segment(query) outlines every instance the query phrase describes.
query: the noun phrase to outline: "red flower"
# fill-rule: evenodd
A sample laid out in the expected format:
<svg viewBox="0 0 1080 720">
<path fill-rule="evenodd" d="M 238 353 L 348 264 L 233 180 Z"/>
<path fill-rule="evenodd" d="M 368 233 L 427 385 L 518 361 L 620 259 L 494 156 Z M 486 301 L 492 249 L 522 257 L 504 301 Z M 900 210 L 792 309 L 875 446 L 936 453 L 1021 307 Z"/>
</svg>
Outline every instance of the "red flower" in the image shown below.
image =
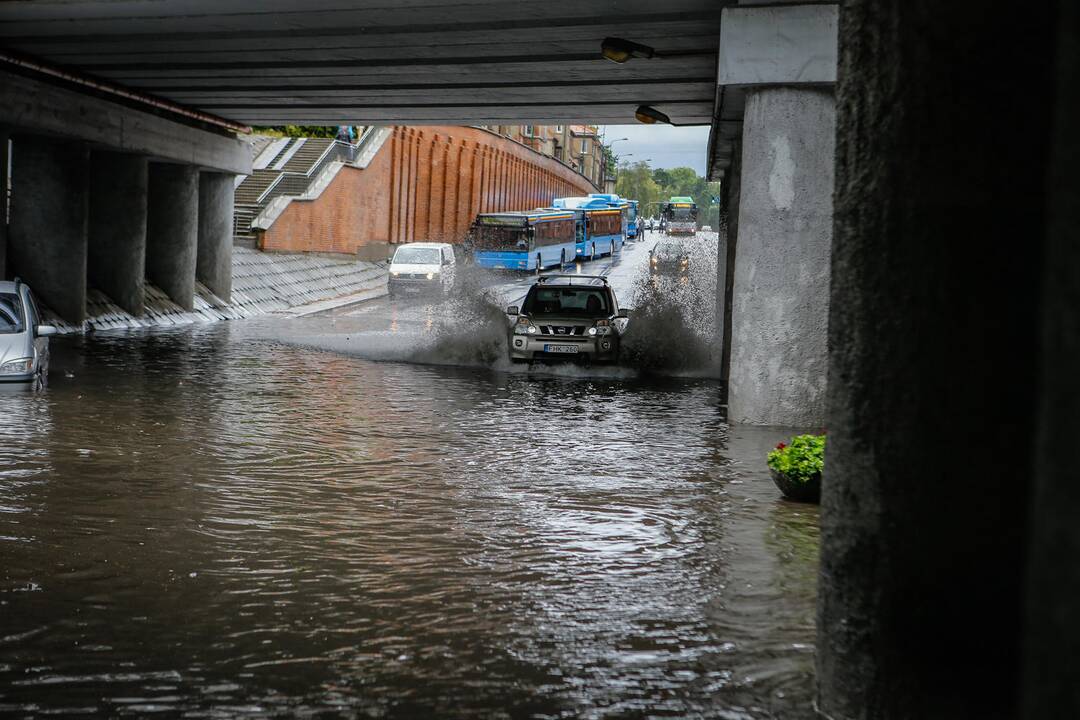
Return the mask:
<svg viewBox="0 0 1080 720">
<path fill-rule="evenodd" d="M 786 446 L 787 445 L 783 442 L 779 442 L 776 446 L 777 451 L 778 450 L 783 450 Z"/>
</svg>

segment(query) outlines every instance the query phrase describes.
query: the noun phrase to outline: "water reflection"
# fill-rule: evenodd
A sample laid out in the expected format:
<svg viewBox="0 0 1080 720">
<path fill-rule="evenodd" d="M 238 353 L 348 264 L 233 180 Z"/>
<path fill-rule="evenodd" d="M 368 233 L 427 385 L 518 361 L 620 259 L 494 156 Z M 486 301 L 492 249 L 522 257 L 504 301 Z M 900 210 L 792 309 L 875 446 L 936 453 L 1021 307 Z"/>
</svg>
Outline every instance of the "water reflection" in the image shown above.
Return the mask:
<svg viewBox="0 0 1080 720">
<path fill-rule="evenodd" d="M 620 717 L 630 716 L 809 717 L 816 511 L 780 501 L 759 461 L 776 433 L 756 430 L 729 432 L 718 416 L 715 385 L 702 381 L 641 381 L 508 375 L 475 370 L 376 363 L 264 340 L 239 323 L 205 329 L 55 342 L 52 385 L 46 392 L 1 399 L 10 422 L 0 425 L 0 614 L 0 712 L 141 716 L 159 710 L 196 717 L 289 715 Z"/>
</svg>

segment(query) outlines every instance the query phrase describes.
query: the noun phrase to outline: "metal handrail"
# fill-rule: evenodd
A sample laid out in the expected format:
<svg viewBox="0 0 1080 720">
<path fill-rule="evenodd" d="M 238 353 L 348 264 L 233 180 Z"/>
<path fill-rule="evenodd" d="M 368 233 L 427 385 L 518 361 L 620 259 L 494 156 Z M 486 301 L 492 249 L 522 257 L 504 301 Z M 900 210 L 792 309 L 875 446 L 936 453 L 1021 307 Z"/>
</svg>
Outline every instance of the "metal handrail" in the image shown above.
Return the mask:
<svg viewBox="0 0 1080 720">
<path fill-rule="evenodd" d="M 354 162 L 371 139 L 374 126 L 369 126 L 355 144 L 335 140 L 325 148 L 308 172 L 304 173 L 292 171 L 281 171 L 277 178 L 267 186 L 257 199 L 255 203 L 261 205 L 277 196 L 273 193 L 284 180 L 292 178 L 304 177 L 310 180 L 318 177 L 329 162 L 341 160 L 344 154 L 344 162 L 350 164 Z"/>
</svg>

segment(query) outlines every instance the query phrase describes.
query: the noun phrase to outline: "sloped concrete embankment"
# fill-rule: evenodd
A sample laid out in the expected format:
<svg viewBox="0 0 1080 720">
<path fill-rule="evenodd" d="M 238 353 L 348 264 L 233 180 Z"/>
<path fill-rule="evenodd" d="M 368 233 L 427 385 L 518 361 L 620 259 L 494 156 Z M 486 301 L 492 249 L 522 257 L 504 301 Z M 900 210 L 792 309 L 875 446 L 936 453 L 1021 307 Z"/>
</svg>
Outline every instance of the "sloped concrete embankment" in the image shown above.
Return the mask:
<svg viewBox="0 0 1080 720">
<path fill-rule="evenodd" d="M 302 314 L 304 307 L 310 305 L 315 309 L 324 309 L 330 300 L 357 302 L 386 294 L 387 271 L 376 264 L 355 260 L 295 254 L 265 253 L 236 246 L 233 250 L 232 298 L 230 302 L 223 301 L 200 283 L 196 284 L 193 310 L 188 312 L 172 301 L 160 288 L 147 282 L 144 315 L 136 317 L 126 312 L 98 290 L 92 288 L 87 291 L 87 320 L 79 325 L 64 323 L 46 309 L 46 316 L 63 332 L 161 327 L 239 319 L 268 313 L 283 312 Z"/>
</svg>

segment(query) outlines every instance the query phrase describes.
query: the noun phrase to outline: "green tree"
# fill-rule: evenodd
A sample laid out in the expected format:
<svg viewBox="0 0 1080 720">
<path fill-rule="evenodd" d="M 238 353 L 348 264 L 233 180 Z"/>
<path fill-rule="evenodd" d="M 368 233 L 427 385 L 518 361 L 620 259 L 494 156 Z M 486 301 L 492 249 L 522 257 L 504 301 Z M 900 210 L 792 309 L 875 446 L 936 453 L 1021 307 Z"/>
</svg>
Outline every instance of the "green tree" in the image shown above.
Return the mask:
<svg viewBox="0 0 1080 720">
<path fill-rule="evenodd" d="M 651 204 L 661 200 L 661 188 L 654 180 L 648 164 L 644 162 L 638 162 L 633 164 L 624 164 L 620 166 L 615 192 L 622 197 L 639 201 L 639 207 L 642 214 L 646 216 L 654 214 L 656 206 Z"/>
</svg>

